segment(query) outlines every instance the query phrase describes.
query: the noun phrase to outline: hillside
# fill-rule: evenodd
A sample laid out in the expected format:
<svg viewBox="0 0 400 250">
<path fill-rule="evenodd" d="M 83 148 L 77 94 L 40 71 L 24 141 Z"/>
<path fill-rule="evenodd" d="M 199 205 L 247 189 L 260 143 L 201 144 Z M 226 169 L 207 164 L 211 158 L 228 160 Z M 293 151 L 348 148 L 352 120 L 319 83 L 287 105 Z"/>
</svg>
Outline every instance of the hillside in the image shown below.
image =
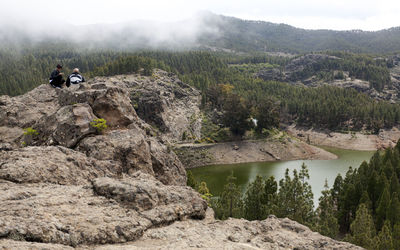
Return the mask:
<svg viewBox="0 0 400 250">
<path fill-rule="evenodd" d="M 115 77 L 101 77 L 68 89 L 56 90 L 47 85 L 42 85 L 22 96 L 12 97 L 2 96 L 0 102 L 1 107 L 0 118 L 1 131 L 0 156 L 2 160 L 0 170 L 0 199 L 3 208 L 0 212 L 0 246 L 6 248 L 31 249 L 69 249 L 74 246 L 79 249 L 152 248 L 156 246 L 166 249 L 173 246 L 177 249 L 217 247 L 240 248 L 270 248 L 285 249 L 290 248 L 359 249 L 351 244 L 339 242 L 312 232 L 306 227 L 290 220 L 271 217 L 263 221 L 250 222 L 234 219 L 224 222 L 214 220 L 206 203 L 196 191 L 186 185 L 186 173 L 183 165 L 170 148 L 168 141 L 176 140 L 174 133 L 164 133 L 143 121 L 136 113 L 135 106 L 151 105 L 143 100 L 135 104 L 139 89 L 146 93 L 146 81 L 139 74 Z M 156 72 L 155 79 L 163 96 L 180 96 L 196 103 L 196 91 L 175 77 L 164 72 Z M 190 120 L 183 120 L 176 108 L 171 107 L 172 123 L 180 123 L 180 131 L 193 128 Z M 99 118 L 107 120 L 108 128 L 102 131 L 101 126 L 94 126 L 92 122 Z M 205 241 L 211 232 L 217 235 L 212 241 Z M 173 128 L 174 124 L 164 123 L 165 128 Z M 22 130 L 29 127 L 33 129 Z"/>
<path fill-rule="evenodd" d="M 326 30 L 308 30 L 294 27 L 289 25 L 260 21 L 252 21 L 231 17 L 216 15 L 209 13 L 205 15 L 206 24 L 218 29 L 218 36 L 206 36 L 200 39 L 200 43 L 214 48 L 221 48 L 230 49 L 238 51 L 276 51 L 296 53 L 331 50 L 340 51 L 344 50 L 348 51 L 368 53 L 391 53 L 400 51 L 400 27 L 394 27 L 389 29 L 372 32 L 357 30 L 344 31 Z"/>
</svg>

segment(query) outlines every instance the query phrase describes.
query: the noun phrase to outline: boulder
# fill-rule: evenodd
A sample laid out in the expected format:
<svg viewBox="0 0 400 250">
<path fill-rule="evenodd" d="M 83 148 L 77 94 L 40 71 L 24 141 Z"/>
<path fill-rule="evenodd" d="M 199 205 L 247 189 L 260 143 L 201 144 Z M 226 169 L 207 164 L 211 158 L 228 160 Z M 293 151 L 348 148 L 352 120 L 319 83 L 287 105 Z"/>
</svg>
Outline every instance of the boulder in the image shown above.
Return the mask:
<svg viewBox="0 0 400 250">
<path fill-rule="evenodd" d="M 137 115 L 131 104 L 127 91 L 122 86 L 118 87 L 113 84 L 106 84 L 100 83 L 102 84 L 83 85 L 78 88 L 65 89 L 61 91 L 58 100 L 59 104 L 63 106 L 78 103 L 86 103 L 92 107 L 94 113 L 97 116 L 106 120 L 108 125 L 114 128 L 125 127 L 137 120 Z"/>
<path fill-rule="evenodd" d="M 34 127 L 39 134 L 39 144 L 52 145 L 60 145 L 71 148 L 75 147 L 81 140 L 89 135 L 97 133 L 96 129 L 89 123 L 98 118 L 93 113 L 92 108 L 88 104 L 82 103 L 78 104 L 70 105 L 62 107 L 55 113 L 43 119 Z"/>
<path fill-rule="evenodd" d="M 45 116 L 49 115 L 57 111 L 59 107 L 57 100 L 57 91 L 49 85 L 41 85 L 33 90 L 23 95 L 15 97 L 4 96 L 0 96 L 0 126 L 16 127 L 23 128 L 32 127 L 36 122 L 41 120 Z"/>
<path fill-rule="evenodd" d="M 158 140 L 154 138 L 149 138 L 145 137 L 144 131 L 132 124 L 129 129 L 123 130 L 113 130 L 106 134 L 93 137 L 88 137 L 82 140 L 76 149 L 91 157 L 102 160 L 114 160 L 119 162 L 124 173 L 131 175 L 136 172 L 140 171 L 154 176 L 164 184 L 173 185 L 186 185 L 186 173 L 184 167 L 174 152 L 164 145 Z"/>
<path fill-rule="evenodd" d="M 152 166 L 150 148 L 141 130 L 135 126 L 131 126 L 131 129 L 127 130 L 113 130 L 106 134 L 86 138 L 81 141 L 77 149 L 82 152 L 87 153 L 85 154 L 100 160 L 114 160 L 119 162 L 124 173 L 131 174 L 139 170 L 148 174 L 155 175 Z"/>
</svg>

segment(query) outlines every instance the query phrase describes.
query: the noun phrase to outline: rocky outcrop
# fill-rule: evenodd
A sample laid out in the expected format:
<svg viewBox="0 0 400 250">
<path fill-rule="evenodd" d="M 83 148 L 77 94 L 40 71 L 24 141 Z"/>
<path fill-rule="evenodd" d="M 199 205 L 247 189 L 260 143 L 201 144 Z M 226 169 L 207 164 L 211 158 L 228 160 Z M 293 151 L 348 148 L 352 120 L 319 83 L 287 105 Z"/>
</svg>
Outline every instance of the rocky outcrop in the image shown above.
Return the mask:
<svg viewBox="0 0 400 250">
<path fill-rule="evenodd" d="M 150 229 L 144 233 L 143 237 L 136 242 L 123 245 L 104 246 L 98 249 L 161 249 L 239 249 L 308 249 L 363 249 L 349 243 L 339 242 L 323 236 L 317 233 L 313 232 L 307 227 L 288 219 L 279 219 L 274 216 L 270 216 L 266 220 L 260 221 L 248 221 L 241 219 L 229 219 L 225 221 L 217 221 L 212 219 L 201 221 L 181 221 L 167 227 Z M 208 216 L 212 217 L 212 213 Z"/>
<path fill-rule="evenodd" d="M 207 204 L 196 191 L 186 185 L 186 175 L 184 167 L 169 145 L 169 141 L 178 140 L 185 131 L 194 138 L 199 132 L 198 108 L 199 93 L 173 76 L 158 70 L 152 77 L 143 77 L 136 75 L 97 78 L 91 82 L 73 86 L 67 89 L 56 90 L 44 85 L 20 97 L 0 97 L 0 248 L 10 249 L 86 249 L 145 248 L 152 249 L 158 244 L 157 248 L 186 249 L 195 246 L 203 248 L 226 248 L 261 247 L 284 248 L 309 246 L 323 248 L 327 246 L 350 249 L 351 245 L 334 241 L 314 233 L 307 228 L 291 221 L 274 218 L 259 222 L 250 222 L 242 220 L 215 221 L 209 218 L 204 221 L 207 211 Z M 141 117 L 156 125 L 152 117 L 158 117 L 165 128 L 165 135 L 161 135 L 139 117 Z M 31 137 L 29 143 L 34 146 L 22 147 L 21 140 L 27 140 L 23 128 L 33 127 L 38 134 Z M 97 118 L 105 119 L 110 127 L 103 131 L 97 131 L 90 123 Z M 153 103 L 154 110 L 143 108 L 157 99 L 162 101 Z M 140 92 L 147 98 L 133 99 Z"/>
<path fill-rule="evenodd" d="M 201 119 L 199 107 L 201 97 L 199 91 L 184 83 L 174 76 L 159 70 L 154 78 L 149 77 L 136 81 L 136 85 L 131 88 L 131 99 L 134 104 L 138 114 L 142 119 L 158 128 L 162 133 L 164 138 L 171 141 L 179 141 L 184 140 L 193 141 L 200 137 Z"/>
</svg>

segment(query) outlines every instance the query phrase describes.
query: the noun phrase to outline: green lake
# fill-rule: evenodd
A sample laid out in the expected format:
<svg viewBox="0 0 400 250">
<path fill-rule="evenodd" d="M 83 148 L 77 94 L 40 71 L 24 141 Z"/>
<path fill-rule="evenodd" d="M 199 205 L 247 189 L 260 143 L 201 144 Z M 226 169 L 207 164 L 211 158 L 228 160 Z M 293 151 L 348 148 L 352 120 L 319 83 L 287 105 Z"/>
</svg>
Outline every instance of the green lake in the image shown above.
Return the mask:
<svg viewBox="0 0 400 250">
<path fill-rule="evenodd" d="M 190 169 L 197 181 L 205 181 L 209 187 L 210 191 L 214 196 L 218 196 L 225 185 L 227 176 L 233 171 L 236 178 L 236 184 L 244 191 L 249 182 L 253 181 L 258 174 L 265 177 L 274 176 L 277 181 L 283 178 L 287 167 L 291 173 L 293 169 L 299 170 L 303 162 L 308 166 L 310 177 L 309 182 L 312 188 L 314 195 L 314 202 L 316 207 L 326 179 L 330 188 L 339 172 L 343 177 L 350 166 L 357 168 L 364 160 L 368 162 L 374 151 L 364 151 L 348 150 L 324 147 L 324 149 L 337 155 L 340 158 L 333 160 L 298 160 L 288 161 L 266 162 L 245 163 L 237 164 L 213 165 Z"/>
</svg>

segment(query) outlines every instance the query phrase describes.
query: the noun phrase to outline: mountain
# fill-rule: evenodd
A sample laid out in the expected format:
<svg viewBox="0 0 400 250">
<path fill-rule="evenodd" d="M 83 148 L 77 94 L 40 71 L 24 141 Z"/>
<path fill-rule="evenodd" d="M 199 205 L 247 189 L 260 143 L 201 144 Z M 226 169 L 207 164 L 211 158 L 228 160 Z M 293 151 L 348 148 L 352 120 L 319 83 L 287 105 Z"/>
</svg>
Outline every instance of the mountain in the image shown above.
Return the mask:
<svg viewBox="0 0 400 250">
<path fill-rule="evenodd" d="M 329 30 L 310 30 L 298 28 L 284 24 L 278 24 L 269 22 L 244 20 L 238 18 L 218 15 L 209 13 L 204 15 L 205 24 L 219 31 L 217 37 L 213 34 L 200 38 L 200 44 L 218 48 L 232 49 L 238 51 L 281 51 L 295 53 L 299 53 L 328 50 L 348 50 L 353 52 L 376 53 L 390 53 L 400 51 L 400 27 L 392 28 L 373 32 L 358 30 L 341 31 Z"/>
</svg>

